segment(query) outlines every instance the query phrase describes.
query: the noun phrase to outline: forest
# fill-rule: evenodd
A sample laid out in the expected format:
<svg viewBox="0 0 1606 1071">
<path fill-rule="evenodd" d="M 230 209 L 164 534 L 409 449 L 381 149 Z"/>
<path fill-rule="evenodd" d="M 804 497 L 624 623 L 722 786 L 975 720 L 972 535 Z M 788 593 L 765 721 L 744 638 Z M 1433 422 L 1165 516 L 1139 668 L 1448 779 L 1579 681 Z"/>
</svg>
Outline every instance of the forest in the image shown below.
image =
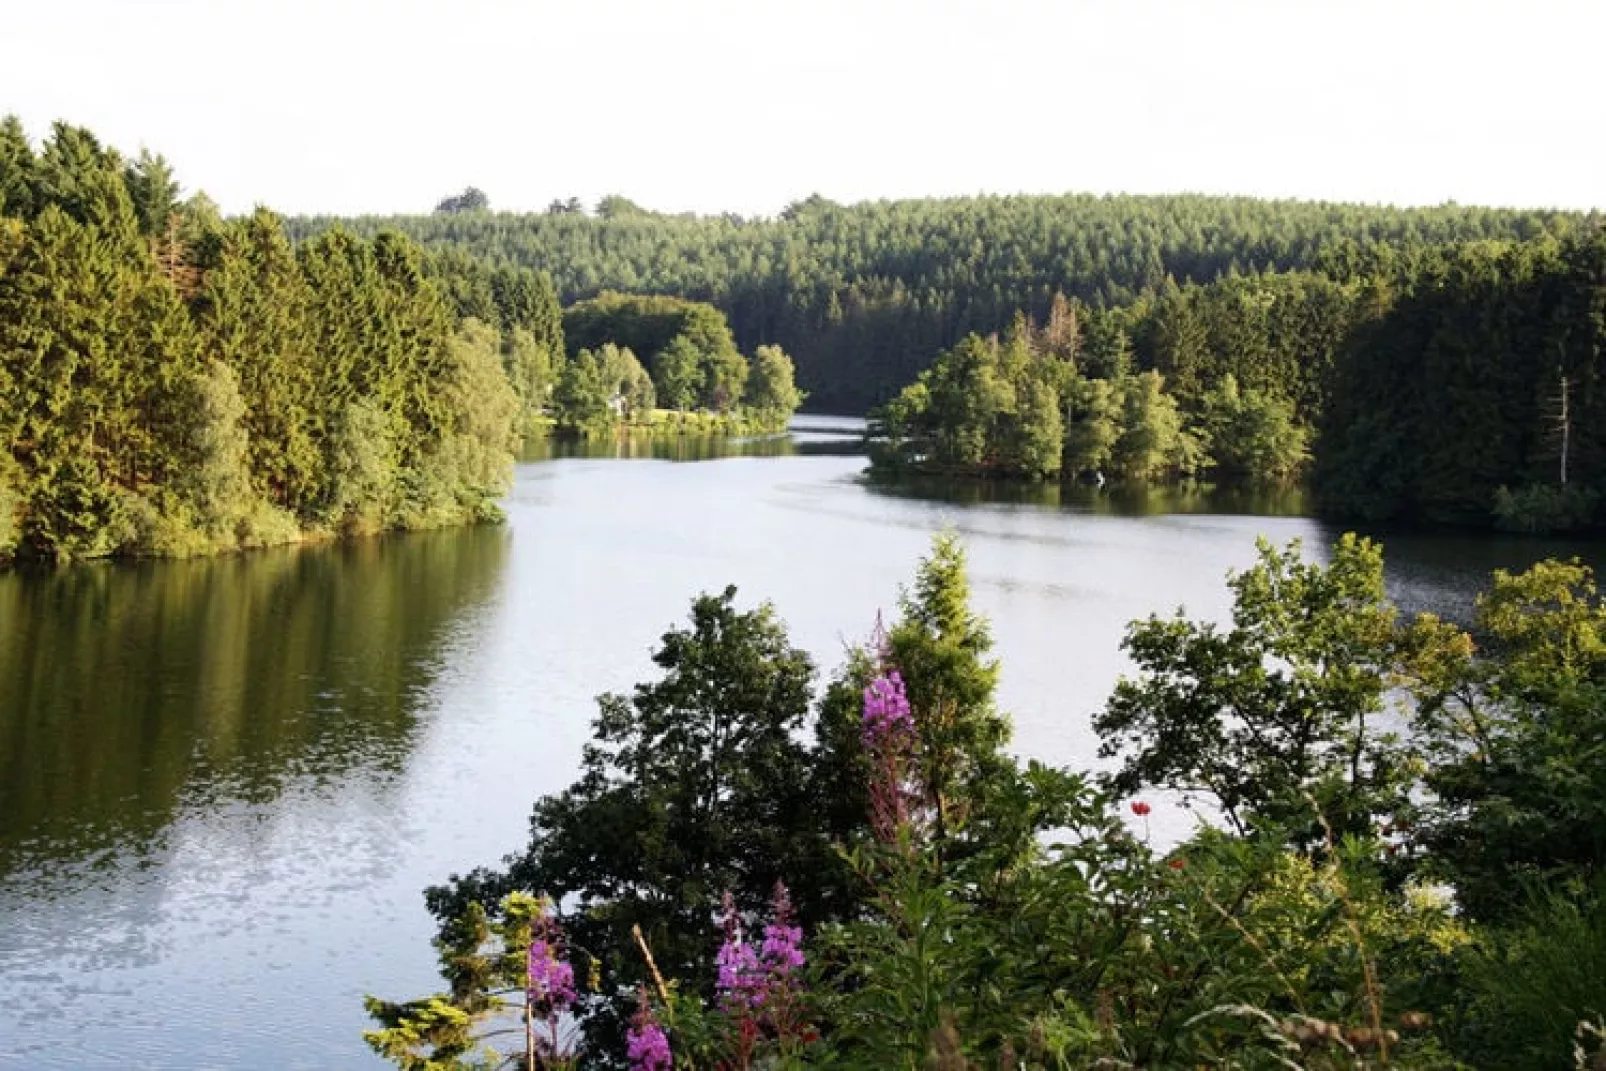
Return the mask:
<svg viewBox="0 0 1606 1071">
<path fill-rule="evenodd" d="M 878 412 L 888 442 L 880 463 L 1032 478 L 1156 480 L 1199 478 L 1220 482 L 1288 481 L 1308 474 L 1321 511 L 1343 517 L 1558 530 L 1595 524 L 1606 461 L 1602 360 L 1606 352 L 1606 239 L 1596 230 L 1561 239 L 1444 245 L 1331 270 L 1227 278 L 1205 285 L 1173 286 L 1120 308 L 1096 309 L 1058 297 L 1042 326 L 1020 315 L 1002 333 L 964 338 Z"/>
<path fill-rule="evenodd" d="M 203 194 L 182 198 L 172 168 L 157 154 L 125 157 L 83 129 L 60 123 L 36 150 L 15 118 L 0 120 L 0 559 L 74 560 L 110 556 L 185 556 L 356 533 L 424 528 L 497 518 L 521 438 L 549 431 L 594 435 L 636 426 L 665 432 L 775 430 L 799 404 L 790 358 L 777 347 L 761 347 L 751 363 L 736 350 L 719 310 L 689 303 L 680 308 L 704 333 L 672 331 L 663 348 L 642 350 L 672 410 L 656 409 L 653 381 L 630 348 L 606 337 L 611 325 L 626 331 L 627 309 L 590 321 L 589 347 L 569 355 L 556 291 L 546 275 L 528 268 L 487 262 L 454 249 L 430 251 L 392 229 L 362 237 L 338 227 L 294 243 L 282 219 L 265 209 L 227 220 Z"/>
<path fill-rule="evenodd" d="M 819 412 L 861 413 L 886 401 L 961 337 L 1004 330 L 1018 311 L 1043 322 L 1057 293 L 1097 307 L 1123 307 L 1161 292 L 1168 280 L 1181 287 L 1230 277 L 1316 271 L 1344 280 L 1437 246 L 1478 241 L 1522 241 L 1577 232 L 1591 221 L 1578 213 L 1506 210 L 1451 205 L 1416 209 L 1207 196 L 997 196 L 837 204 L 817 196 L 789 205 L 773 219 L 652 213 L 619 196 L 604 197 L 589 214 L 576 198 L 554 203 L 545 213 L 498 213 L 481 191 L 471 190 L 434 213 L 410 216 L 292 219 L 290 229 L 299 239 L 336 226 L 367 236 L 394 229 L 432 248 L 461 248 L 498 264 L 519 265 L 548 272 L 566 304 L 607 290 L 668 295 L 713 303 L 726 313 L 741 348 L 778 344 L 796 359 L 799 383 Z"/>
<path fill-rule="evenodd" d="M 1013 757 L 987 621 L 972 610 L 964 548 L 952 533 L 939 535 L 885 628 L 879 620 L 817 692 L 813 659 L 792 644 L 775 607 L 740 608 L 734 588 L 701 596 L 653 654 L 658 674 L 629 693 L 602 695 L 577 780 L 535 803 L 527 846 L 427 891 L 444 988 L 410 1000 L 369 997 L 370 1046 L 400 1068 L 897 1068 L 1028 1068 L 1587 1069 L 1606 1061 L 1606 729 L 1599 716 L 1606 679 L 1606 607 L 1586 566 L 1556 560 L 1493 576 L 1468 631 L 1428 614 L 1407 618 L 1385 595 L 1381 546 L 1347 534 L 1319 564 L 1298 545 L 1261 544 L 1255 564 L 1229 576 L 1231 618 L 1219 624 L 1177 614 L 1131 622 L 1122 645 L 1133 666 L 1092 719 L 1104 762 L 1098 770 L 1065 769 Z M 1157 836 L 1150 817 L 1179 803 L 1200 808 L 1192 832 Z"/>
<path fill-rule="evenodd" d="M 495 263 L 544 269 L 565 300 L 605 300 L 616 290 L 710 302 L 726 312 L 738 342 L 780 344 L 796 359 L 798 384 L 820 411 L 880 409 L 895 443 L 880 459 L 954 471 L 1040 478 L 1310 482 L 1322 513 L 1350 519 L 1560 531 L 1596 523 L 1602 462 L 1599 353 L 1606 338 L 1606 256 L 1595 215 L 1446 206 L 1414 209 L 1206 197 L 991 197 L 838 205 L 817 197 L 791 205 L 774 220 L 662 215 L 610 196 L 589 214 L 572 198 L 540 214 L 495 213 L 482 195 L 467 208 L 448 205 L 431 215 L 338 221 L 360 233 L 398 228 L 432 248 L 469 250 Z M 298 219 L 295 233 L 318 234 L 334 220 Z"/>
</svg>

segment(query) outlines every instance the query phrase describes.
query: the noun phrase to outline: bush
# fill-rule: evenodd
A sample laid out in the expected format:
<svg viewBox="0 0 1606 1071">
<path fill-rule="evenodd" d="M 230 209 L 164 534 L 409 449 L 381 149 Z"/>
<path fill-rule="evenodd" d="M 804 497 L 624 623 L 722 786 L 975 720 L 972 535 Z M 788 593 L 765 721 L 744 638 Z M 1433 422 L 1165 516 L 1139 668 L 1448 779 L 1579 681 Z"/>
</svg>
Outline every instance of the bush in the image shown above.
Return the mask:
<svg viewBox="0 0 1606 1071">
<path fill-rule="evenodd" d="M 1599 502 L 1599 495 L 1591 489 L 1574 486 L 1528 485 L 1514 491 L 1504 486 L 1497 489 L 1493 509 L 1497 527 L 1506 531 L 1534 534 L 1545 534 L 1572 531 L 1586 527 L 1593 523 Z"/>
<path fill-rule="evenodd" d="M 1570 1063 L 1579 1025 L 1606 1017 L 1606 901 L 1599 886 L 1585 898 L 1551 894 L 1535 899 L 1519 924 L 1487 932 L 1459 958 L 1461 990 L 1449 1033 L 1457 1053 L 1475 1066 L 1523 1071 L 1564 1067 Z"/>
</svg>

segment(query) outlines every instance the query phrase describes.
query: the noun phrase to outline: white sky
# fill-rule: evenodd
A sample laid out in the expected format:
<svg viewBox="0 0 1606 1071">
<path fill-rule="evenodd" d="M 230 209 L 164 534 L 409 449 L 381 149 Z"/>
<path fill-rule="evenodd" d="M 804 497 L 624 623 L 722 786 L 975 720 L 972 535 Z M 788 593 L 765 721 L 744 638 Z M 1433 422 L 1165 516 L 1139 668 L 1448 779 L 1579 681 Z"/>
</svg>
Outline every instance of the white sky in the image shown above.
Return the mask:
<svg viewBox="0 0 1606 1071">
<path fill-rule="evenodd" d="M 429 211 L 440 197 L 474 183 L 501 209 L 542 209 L 553 197 L 619 192 L 652 209 L 769 214 L 814 190 L 839 201 L 984 192 L 1212 192 L 1367 201 L 1606 207 L 1606 0 L 788 0 L 505 0 L 0 0 L 0 113 L 17 113 L 36 139 L 62 117 L 131 152 L 144 145 L 169 157 L 188 190 L 203 188 L 231 213 L 262 202 L 287 213 Z"/>
</svg>

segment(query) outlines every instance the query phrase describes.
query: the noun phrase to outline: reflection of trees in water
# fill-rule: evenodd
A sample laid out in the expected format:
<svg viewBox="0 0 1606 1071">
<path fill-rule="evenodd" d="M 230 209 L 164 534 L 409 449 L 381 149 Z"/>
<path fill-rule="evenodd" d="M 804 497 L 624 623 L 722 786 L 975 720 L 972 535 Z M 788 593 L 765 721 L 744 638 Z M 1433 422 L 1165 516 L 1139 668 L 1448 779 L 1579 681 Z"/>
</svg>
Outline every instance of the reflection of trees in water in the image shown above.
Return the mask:
<svg viewBox="0 0 1606 1071">
<path fill-rule="evenodd" d="M 490 594 L 506 553 L 507 533 L 498 529 L 466 529 L 186 562 L 78 566 L 53 572 L 0 575 L 0 874 L 29 843 L 57 855 L 145 843 L 163 828 L 186 799 L 271 800 L 292 777 L 341 777 L 357 768 L 398 770 L 408 754 L 419 701 L 437 672 L 449 623 Z"/>
<path fill-rule="evenodd" d="M 1307 493 L 1300 487 L 1222 488 L 1199 482 L 1164 485 L 1139 484 L 1099 487 L 1088 484 L 1054 481 L 1036 482 L 908 472 L 895 474 L 871 473 L 865 483 L 875 494 L 949 502 L 960 505 L 1018 504 L 1113 516 L 1139 516 L 1213 513 L 1258 516 L 1307 516 L 1312 508 Z"/>
<path fill-rule="evenodd" d="M 521 461 L 540 461 L 575 458 L 592 459 L 647 459 L 677 461 L 700 461 L 739 456 L 787 456 L 797 452 L 791 436 L 773 435 L 749 437 L 701 436 L 696 435 L 674 436 L 626 433 L 579 439 L 552 437 L 536 439 L 526 444 Z"/>
<path fill-rule="evenodd" d="M 865 452 L 862 427 L 847 423 L 839 428 L 827 425 L 800 427 L 789 433 L 746 437 L 707 436 L 672 436 L 623 433 L 585 439 L 557 438 L 538 438 L 527 442 L 521 456 L 521 461 L 532 462 L 566 459 L 641 459 L 693 462 L 735 457 L 846 456 L 861 455 Z"/>
</svg>

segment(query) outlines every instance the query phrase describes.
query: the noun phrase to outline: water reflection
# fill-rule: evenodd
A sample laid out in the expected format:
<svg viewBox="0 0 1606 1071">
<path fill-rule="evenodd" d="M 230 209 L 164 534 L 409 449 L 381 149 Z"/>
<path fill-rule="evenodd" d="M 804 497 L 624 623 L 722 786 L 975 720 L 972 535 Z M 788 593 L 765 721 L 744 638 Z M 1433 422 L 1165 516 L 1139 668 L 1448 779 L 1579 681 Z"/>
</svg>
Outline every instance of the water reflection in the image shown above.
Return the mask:
<svg viewBox="0 0 1606 1071">
<path fill-rule="evenodd" d="M 866 474 L 866 486 L 874 493 L 895 497 L 945 502 L 966 506 L 990 504 L 1027 505 L 1101 515 L 1137 517 L 1171 514 L 1223 514 L 1289 517 L 1308 515 L 1310 505 L 1308 493 L 1300 487 L 1220 488 L 1201 483 L 1160 486 L 1137 485 L 1101 487 L 1078 483 L 995 480 L 905 472 L 897 475 Z"/>
<path fill-rule="evenodd" d="M 839 418 L 799 419 L 786 434 L 734 437 L 701 435 L 657 436 L 628 432 L 584 439 L 550 438 L 533 439 L 525 445 L 520 459 L 529 462 L 569 459 L 647 459 L 680 462 L 695 462 L 734 457 L 846 456 L 863 453 L 863 421 Z"/>
<path fill-rule="evenodd" d="M 359 766 L 376 771 L 398 771 L 405 759 L 419 696 L 432 680 L 442 626 L 489 593 L 507 553 L 508 533 L 494 528 L 359 541 L 335 547 L 281 550 L 205 561 L 86 566 L 0 576 L 0 877 L 45 859 L 58 861 L 100 851 L 137 853 L 171 820 L 182 802 L 233 800 L 258 803 L 273 799 L 289 778 L 337 779 Z"/>
</svg>

